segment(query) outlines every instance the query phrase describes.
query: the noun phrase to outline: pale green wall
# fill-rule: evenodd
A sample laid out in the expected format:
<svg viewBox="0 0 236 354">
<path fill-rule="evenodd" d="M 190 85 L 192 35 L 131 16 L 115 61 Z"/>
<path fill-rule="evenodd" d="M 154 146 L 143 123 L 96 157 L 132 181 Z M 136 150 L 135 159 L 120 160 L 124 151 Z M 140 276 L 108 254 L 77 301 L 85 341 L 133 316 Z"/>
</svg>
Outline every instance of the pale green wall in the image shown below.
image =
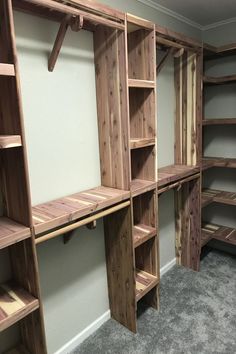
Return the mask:
<svg viewBox="0 0 236 354">
<path fill-rule="evenodd" d="M 47 59 L 52 47 L 58 25 L 49 21 L 16 12 L 15 17 L 25 124 L 33 205 L 99 185 L 100 175 L 95 96 L 95 81 L 93 55 L 93 42 L 91 34 L 83 31 L 79 33 L 68 32 L 54 72 L 50 74 L 47 69 Z M 38 252 L 48 348 L 50 354 L 59 349 L 109 309 L 105 260 L 104 242 L 102 222 L 99 222 L 96 230 L 90 231 L 84 228 L 79 229 L 72 241 L 65 246 L 60 238 L 40 246 Z M 166 145 L 166 136 L 169 142 L 174 142 L 174 108 L 173 63 L 171 59 L 160 75 L 158 82 L 158 111 L 159 121 L 158 148 L 160 152 L 160 165 L 173 163 L 173 148 Z M 110 5 L 121 9 L 197 38 L 201 37 L 201 32 L 193 28 L 134 0 L 125 1 L 103 1 Z M 160 214 L 161 266 L 165 265 L 174 258 L 174 220 L 173 195 L 170 191 L 160 199 Z M 14 343 L 15 329 L 0 335 L 1 351 Z M 6 267 L 1 251 L 0 263 Z M 9 336 L 10 342 L 6 341 Z"/>
</svg>

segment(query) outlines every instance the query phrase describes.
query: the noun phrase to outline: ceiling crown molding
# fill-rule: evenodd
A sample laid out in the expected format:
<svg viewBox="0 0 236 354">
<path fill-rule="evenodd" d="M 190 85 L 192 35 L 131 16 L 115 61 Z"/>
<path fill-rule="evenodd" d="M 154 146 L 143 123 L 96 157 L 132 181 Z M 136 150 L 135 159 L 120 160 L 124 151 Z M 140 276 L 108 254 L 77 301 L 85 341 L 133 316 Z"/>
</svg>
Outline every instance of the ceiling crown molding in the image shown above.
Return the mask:
<svg viewBox="0 0 236 354">
<path fill-rule="evenodd" d="M 209 25 L 203 26 L 203 31 L 209 30 L 212 29 L 225 25 L 232 23 L 236 23 L 236 17 L 235 17 L 228 19 L 213 23 Z"/>
<path fill-rule="evenodd" d="M 204 30 L 207 26 L 203 26 L 177 13 L 163 6 L 158 4 L 152 0 L 137 0 L 137 1 L 155 9 L 178 20 L 200 30 Z"/>
</svg>

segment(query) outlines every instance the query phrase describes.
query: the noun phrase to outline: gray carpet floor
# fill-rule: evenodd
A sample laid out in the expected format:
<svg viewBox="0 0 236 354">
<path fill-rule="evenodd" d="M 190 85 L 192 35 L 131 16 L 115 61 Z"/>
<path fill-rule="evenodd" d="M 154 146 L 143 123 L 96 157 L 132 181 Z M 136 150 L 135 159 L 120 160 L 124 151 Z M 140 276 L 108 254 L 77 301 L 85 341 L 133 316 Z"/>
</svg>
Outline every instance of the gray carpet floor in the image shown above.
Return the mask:
<svg viewBox="0 0 236 354">
<path fill-rule="evenodd" d="M 188 353 L 206 354 L 236 354 L 236 257 L 215 250 L 209 252 L 202 261 L 200 274 L 195 272 L 176 266 L 161 278 L 161 309 L 159 313 L 150 308 L 142 308 L 139 315 L 138 324 L 138 334 L 133 334 L 113 320 L 109 320 L 101 328 L 78 347 L 73 353 L 79 354 L 172 354 Z"/>
</svg>

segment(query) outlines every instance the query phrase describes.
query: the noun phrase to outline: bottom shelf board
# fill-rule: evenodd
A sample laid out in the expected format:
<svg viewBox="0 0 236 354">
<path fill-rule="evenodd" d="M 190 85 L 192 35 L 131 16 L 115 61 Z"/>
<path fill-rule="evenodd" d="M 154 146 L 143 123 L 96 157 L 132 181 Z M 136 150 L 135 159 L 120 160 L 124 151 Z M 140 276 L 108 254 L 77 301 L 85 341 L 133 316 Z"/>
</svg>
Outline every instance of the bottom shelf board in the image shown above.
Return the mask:
<svg viewBox="0 0 236 354">
<path fill-rule="evenodd" d="M 236 229 L 225 226 L 215 224 L 211 223 L 206 223 L 205 221 L 202 226 L 202 232 L 201 241 L 202 247 L 208 242 L 213 239 L 216 240 L 224 242 L 232 245 L 236 245 Z"/>
<path fill-rule="evenodd" d="M 137 179 L 133 179 L 131 182 L 131 193 L 132 197 L 134 197 L 149 191 L 156 189 L 157 185 L 158 184 L 154 181 L 152 181 Z"/>
<path fill-rule="evenodd" d="M 133 226 L 133 234 L 134 246 L 135 248 L 139 246 L 153 237 L 157 235 L 157 230 L 154 228 L 150 226 L 143 224 L 138 224 Z"/>
<path fill-rule="evenodd" d="M 23 345 L 20 345 L 4 353 L 5 354 L 30 354 L 25 348 Z"/>
<path fill-rule="evenodd" d="M 158 285 L 158 279 L 157 277 L 146 272 L 138 269 L 136 269 L 136 300 L 137 302 L 142 298 L 150 291 L 156 286 Z"/>
<path fill-rule="evenodd" d="M 0 284 L 0 332 L 6 329 L 19 321 L 34 311 L 39 308 L 39 301 L 22 288 L 13 282 L 11 282 L 4 284 Z"/>
<path fill-rule="evenodd" d="M 31 233 L 30 228 L 28 228 L 6 217 L 0 217 L 0 249 L 6 247 L 7 247 L 15 243 L 23 240 L 30 237 Z"/>
</svg>

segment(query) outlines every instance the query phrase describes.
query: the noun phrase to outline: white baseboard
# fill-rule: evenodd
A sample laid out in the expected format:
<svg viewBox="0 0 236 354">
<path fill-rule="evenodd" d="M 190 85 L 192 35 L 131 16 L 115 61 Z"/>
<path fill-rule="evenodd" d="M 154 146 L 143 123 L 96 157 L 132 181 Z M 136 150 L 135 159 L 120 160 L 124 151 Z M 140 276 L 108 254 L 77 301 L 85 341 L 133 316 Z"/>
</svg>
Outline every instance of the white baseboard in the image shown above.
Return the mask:
<svg viewBox="0 0 236 354">
<path fill-rule="evenodd" d="M 160 273 L 161 277 L 166 273 L 175 265 L 176 265 L 176 258 L 175 258 L 172 260 L 160 269 Z"/>
<path fill-rule="evenodd" d="M 55 354 L 68 354 L 72 351 L 77 348 L 78 344 L 79 345 L 92 334 L 108 320 L 111 318 L 110 311 L 109 309 L 107 312 L 106 312 L 92 323 L 81 332 L 73 338 L 61 348 L 61 349 L 54 353 Z"/>
</svg>

